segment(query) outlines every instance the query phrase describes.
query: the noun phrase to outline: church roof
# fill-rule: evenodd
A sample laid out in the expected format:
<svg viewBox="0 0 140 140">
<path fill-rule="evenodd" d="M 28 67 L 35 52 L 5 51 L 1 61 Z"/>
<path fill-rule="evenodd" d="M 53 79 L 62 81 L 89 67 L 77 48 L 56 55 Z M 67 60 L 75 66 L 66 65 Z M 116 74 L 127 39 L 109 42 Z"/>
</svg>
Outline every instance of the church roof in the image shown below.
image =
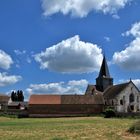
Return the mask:
<svg viewBox="0 0 140 140">
<path fill-rule="evenodd" d="M 104 56 L 100 70 L 98 78 L 99 77 L 105 77 L 110 78 L 110 75 L 108 67 L 105 56 Z"/>
<path fill-rule="evenodd" d="M 124 89 L 126 88 L 129 83 L 130 82 L 126 83 L 125 83 L 111 86 L 107 88 L 104 92 L 104 94 L 103 94 L 105 99 L 112 99 L 117 95 Z"/>
<path fill-rule="evenodd" d="M 86 95 L 91 95 L 95 93 L 101 94 L 103 93 L 97 90 L 95 85 L 90 85 L 90 83 L 87 87 L 85 94 Z"/>
</svg>

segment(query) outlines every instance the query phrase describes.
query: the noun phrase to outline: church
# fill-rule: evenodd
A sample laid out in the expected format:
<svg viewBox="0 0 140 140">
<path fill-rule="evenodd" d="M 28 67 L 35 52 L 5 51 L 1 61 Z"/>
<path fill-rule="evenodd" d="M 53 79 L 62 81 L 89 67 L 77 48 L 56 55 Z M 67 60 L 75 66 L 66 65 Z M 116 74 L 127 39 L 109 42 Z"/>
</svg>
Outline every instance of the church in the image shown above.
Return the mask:
<svg viewBox="0 0 140 140">
<path fill-rule="evenodd" d="M 62 116 L 69 115 L 90 114 L 97 114 L 102 113 L 105 109 L 106 108 L 111 108 L 120 113 L 140 112 L 140 92 L 138 88 L 136 86 L 131 80 L 128 82 L 116 85 L 113 84 L 113 79 L 110 75 L 106 59 L 106 57 L 104 56 L 98 77 L 96 79 L 96 85 L 88 85 L 84 95 L 76 95 L 78 94 L 72 95 L 61 95 L 61 93 L 57 95 L 47 95 L 49 94 L 43 95 L 31 95 L 29 101 L 28 106 L 29 116 L 33 117 L 52 116 Z"/>
<path fill-rule="evenodd" d="M 104 56 L 103 60 L 98 77 L 96 79 L 96 85 L 88 85 L 87 89 L 85 94 L 88 95 L 92 95 L 94 90 L 98 90 L 98 91 L 102 92 L 102 93 L 104 100 L 104 105 L 105 107 L 109 107 L 113 108 L 116 112 L 120 112 L 124 113 L 131 112 L 139 112 L 140 110 L 140 92 L 138 88 L 136 86 L 132 81 L 131 78 L 129 82 L 123 83 L 117 85 L 113 85 L 113 79 L 110 75 L 108 67 L 105 56 Z"/>
</svg>

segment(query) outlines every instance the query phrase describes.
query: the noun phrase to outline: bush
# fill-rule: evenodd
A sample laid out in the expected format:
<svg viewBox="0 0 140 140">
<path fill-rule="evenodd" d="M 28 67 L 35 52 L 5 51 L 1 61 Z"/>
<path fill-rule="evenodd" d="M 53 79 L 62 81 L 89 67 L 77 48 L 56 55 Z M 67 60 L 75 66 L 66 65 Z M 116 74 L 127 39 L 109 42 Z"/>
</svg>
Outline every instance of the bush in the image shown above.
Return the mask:
<svg viewBox="0 0 140 140">
<path fill-rule="evenodd" d="M 112 109 L 106 109 L 104 113 L 105 114 L 105 118 L 117 117 L 116 116 L 116 114 L 114 110 Z"/>
<path fill-rule="evenodd" d="M 140 121 L 137 122 L 131 126 L 128 130 L 128 132 L 132 133 L 133 134 L 140 134 Z"/>
</svg>

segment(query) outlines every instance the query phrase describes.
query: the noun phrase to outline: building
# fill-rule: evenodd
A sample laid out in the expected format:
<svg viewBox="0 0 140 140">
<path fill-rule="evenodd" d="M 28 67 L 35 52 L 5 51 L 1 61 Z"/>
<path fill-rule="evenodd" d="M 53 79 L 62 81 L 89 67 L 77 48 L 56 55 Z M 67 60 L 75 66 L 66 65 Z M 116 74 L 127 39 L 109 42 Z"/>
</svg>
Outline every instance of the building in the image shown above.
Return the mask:
<svg viewBox="0 0 140 140">
<path fill-rule="evenodd" d="M 105 108 L 109 107 L 113 108 L 117 112 L 127 113 L 128 112 L 139 112 L 140 110 L 140 92 L 138 88 L 136 86 L 131 80 L 128 82 L 116 85 L 113 85 L 113 79 L 110 75 L 108 67 L 105 56 L 104 56 L 103 60 L 98 77 L 96 79 L 96 85 L 89 84 L 86 90 L 85 95 L 31 95 L 29 101 L 29 105 L 28 109 L 30 118 L 31 117 L 37 117 L 56 116 L 60 116 L 86 114 L 92 114 L 101 113 Z"/>
<path fill-rule="evenodd" d="M 0 111 L 5 111 L 7 108 L 8 102 L 10 98 L 9 96 L 2 94 L 0 94 Z"/>
<path fill-rule="evenodd" d="M 105 104 L 105 108 L 108 107 L 114 108 L 116 112 L 120 112 L 124 113 L 131 112 L 140 112 L 140 92 L 138 88 L 136 86 L 131 80 L 128 82 L 116 85 L 113 85 L 113 79 L 110 75 L 108 67 L 105 56 L 104 56 L 102 64 L 100 70 L 99 75 L 96 79 L 96 85 L 88 85 L 86 92 L 86 94 L 91 94 L 94 90 L 102 92 L 103 98 L 104 96 Z"/>
<path fill-rule="evenodd" d="M 104 95 L 105 103 L 106 106 L 111 106 L 118 112 L 126 113 L 129 112 L 140 112 L 140 92 L 139 90 L 131 80 L 129 82 L 116 85 L 112 86 L 111 86 L 104 91 Z"/>
<path fill-rule="evenodd" d="M 90 114 L 94 114 L 101 113 L 103 110 L 104 104 L 104 100 L 102 94 L 98 92 L 94 93 L 96 94 L 90 95 L 31 95 L 29 101 L 29 107 L 28 109 L 30 118 L 31 117 L 37 117 L 56 116 L 66 116 L 77 115 L 86 114 L 86 115 Z"/>
</svg>

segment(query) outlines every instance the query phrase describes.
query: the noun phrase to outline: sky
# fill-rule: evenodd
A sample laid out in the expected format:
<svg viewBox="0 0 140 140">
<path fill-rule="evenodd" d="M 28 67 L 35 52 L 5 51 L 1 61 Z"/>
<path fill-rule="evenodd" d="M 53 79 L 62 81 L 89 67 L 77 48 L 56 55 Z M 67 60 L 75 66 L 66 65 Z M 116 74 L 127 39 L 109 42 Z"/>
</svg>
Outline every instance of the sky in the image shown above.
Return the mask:
<svg viewBox="0 0 140 140">
<path fill-rule="evenodd" d="M 114 84 L 117 84 L 129 81 L 130 77 L 139 89 L 140 87 L 140 13 L 139 15 L 140 7 L 140 0 L 59 0 L 5 0 L 0 0 L 0 94 L 10 94 L 12 90 L 23 90 L 25 98 L 28 99 L 31 94 L 84 94 L 85 91 L 88 84 L 95 84 L 95 80 L 98 75 L 103 56 L 105 54 L 109 66 L 110 74 L 114 79 Z"/>
</svg>

